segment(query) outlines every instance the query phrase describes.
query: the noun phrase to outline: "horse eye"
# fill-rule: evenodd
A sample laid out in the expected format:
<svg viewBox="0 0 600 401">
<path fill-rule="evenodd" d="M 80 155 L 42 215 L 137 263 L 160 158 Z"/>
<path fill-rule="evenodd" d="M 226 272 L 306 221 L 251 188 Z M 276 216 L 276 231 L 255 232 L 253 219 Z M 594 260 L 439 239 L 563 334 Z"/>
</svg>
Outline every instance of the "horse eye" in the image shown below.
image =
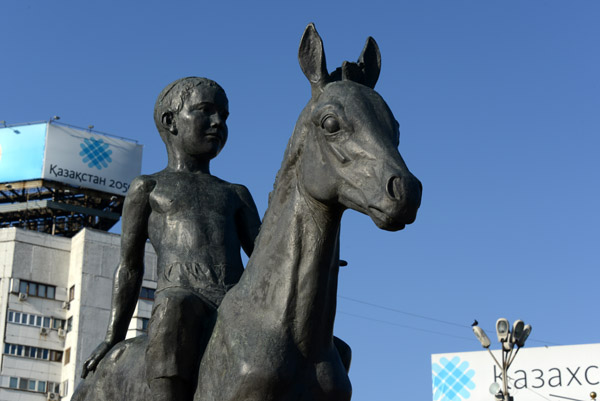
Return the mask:
<svg viewBox="0 0 600 401">
<path fill-rule="evenodd" d="M 340 125 L 338 119 L 333 116 L 329 115 L 324 118 L 321 125 L 326 130 L 330 133 L 334 133 L 340 130 Z"/>
</svg>

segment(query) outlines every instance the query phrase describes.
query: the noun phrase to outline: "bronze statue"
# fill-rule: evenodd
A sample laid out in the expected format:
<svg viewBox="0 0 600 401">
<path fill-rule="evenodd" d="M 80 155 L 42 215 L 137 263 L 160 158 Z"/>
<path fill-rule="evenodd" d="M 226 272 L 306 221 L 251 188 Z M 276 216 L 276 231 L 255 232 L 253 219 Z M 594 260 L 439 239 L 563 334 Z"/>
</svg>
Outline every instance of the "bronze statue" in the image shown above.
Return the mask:
<svg viewBox="0 0 600 401">
<path fill-rule="evenodd" d="M 223 89 L 216 82 L 203 78 L 189 77 L 172 82 L 158 96 L 154 113 L 155 123 L 168 151 L 168 165 L 163 171 L 150 175 L 137 177 L 132 183 L 125 202 L 122 225 L 121 262 L 115 274 L 112 310 L 106 338 L 83 366 L 83 378 L 87 375 L 113 346 L 124 339 L 138 298 L 144 272 L 143 259 L 146 240 L 150 239 L 158 257 L 156 297 L 149 326 L 146 356 L 146 377 L 154 400 L 191 400 L 203 346 L 200 340 L 212 324 L 213 315 L 227 291 L 237 283 L 243 272 L 240 244 L 249 256 L 261 224 L 252 196 L 244 186 L 231 184 L 210 174 L 209 163 L 221 151 L 227 139 L 228 100 Z"/>
<path fill-rule="evenodd" d="M 330 75 L 327 71 L 322 41 L 311 23 L 302 37 L 299 52 L 300 65 L 312 88 L 312 96 L 299 118 L 284 155 L 255 248 L 239 283 L 226 294 L 218 310 L 212 331 L 199 365 L 194 401 L 346 401 L 351 399 L 351 387 L 348 375 L 350 349 L 333 335 L 339 262 L 339 229 L 343 211 L 350 208 L 368 215 L 379 228 L 395 231 L 414 221 L 420 204 L 422 185 L 410 172 L 398 152 L 399 126 L 388 106 L 373 89 L 380 73 L 380 52 L 374 40 L 369 38 L 357 63 L 346 62 Z M 140 337 L 118 344 L 99 364 L 95 374 L 84 382 L 72 399 L 76 401 L 143 400 L 151 398 L 151 391 L 145 383 L 142 353 L 147 340 Z"/>
</svg>

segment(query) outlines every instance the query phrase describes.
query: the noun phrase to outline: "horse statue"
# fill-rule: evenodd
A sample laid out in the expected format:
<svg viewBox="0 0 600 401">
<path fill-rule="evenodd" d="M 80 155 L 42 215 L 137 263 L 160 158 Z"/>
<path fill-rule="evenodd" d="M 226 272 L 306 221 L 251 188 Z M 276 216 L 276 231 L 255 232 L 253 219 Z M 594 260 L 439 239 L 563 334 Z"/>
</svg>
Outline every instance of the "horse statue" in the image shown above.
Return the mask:
<svg viewBox="0 0 600 401">
<path fill-rule="evenodd" d="M 373 90 L 380 73 L 381 59 L 377 43 L 369 37 L 357 63 L 346 62 L 330 75 L 327 71 L 323 43 L 313 24 L 308 24 L 299 47 L 299 65 L 311 84 L 312 97 L 301 113 L 285 152 L 253 254 L 239 283 L 226 295 L 217 312 L 211 336 L 205 340 L 205 351 L 199 365 L 194 401 L 346 401 L 351 399 L 351 386 L 348 376 L 351 349 L 333 335 L 339 265 L 339 233 L 342 214 L 348 208 L 364 213 L 381 229 L 395 231 L 414 221 L 421 201 L 422 184 L 410 173 L 397 149 L 399 142 L 399 125 L 382 97 Z M 101 361 L 93 375 L 81 383 L 73 396 L 72 401 L 152 400 L 144 375 L 145 335 L 120 343 Z"/>
</svg>

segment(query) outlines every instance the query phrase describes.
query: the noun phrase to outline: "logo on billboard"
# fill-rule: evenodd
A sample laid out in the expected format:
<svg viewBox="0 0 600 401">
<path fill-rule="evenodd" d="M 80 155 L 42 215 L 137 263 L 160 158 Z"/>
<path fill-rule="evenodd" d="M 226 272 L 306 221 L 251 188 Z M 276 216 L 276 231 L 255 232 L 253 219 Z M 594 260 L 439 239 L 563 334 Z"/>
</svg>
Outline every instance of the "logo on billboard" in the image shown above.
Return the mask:
<svg viewBox="0 0 600 401">
<path fill-rule="evenodd" d="M 87 164 L 91 168 L 96 168 L 100 170 L 107 167 L 112 161 L 111 156 L 112 152 L 109 148 L 109 144 L 104 142 L 102 139 L 89 138 L 85 138 L 80 145 L 83 150 L 78 154 L 82 157 L 82 161 Z"/>
<path fill-rule="evenodd" d="M 471 395 L 470 390 L 475 389 L 475 383 L 471 380 L 475 374 L 474 370 L 469 368 L 469 363 L 465 361 L 461 362 L 460 358 L 456 356 L 450 360 L 445 357 L 440 358 L 439 363 L 432 363 L 433 383 L 433 388 L 434 392 L 433 401 L 460 401 L 468 399 Z"/>
</svg>

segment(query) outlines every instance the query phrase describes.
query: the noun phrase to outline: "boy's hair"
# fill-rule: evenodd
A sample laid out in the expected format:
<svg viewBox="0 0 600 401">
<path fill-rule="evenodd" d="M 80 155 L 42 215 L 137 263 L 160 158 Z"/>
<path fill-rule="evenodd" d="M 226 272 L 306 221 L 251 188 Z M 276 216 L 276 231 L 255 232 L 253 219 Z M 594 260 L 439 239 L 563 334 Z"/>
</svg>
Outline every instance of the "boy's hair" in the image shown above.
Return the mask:
<svg viewBox="0 0 600 401">
<path fill-rule="evenodd" d="M 158 96 L 154 109 L 154 117 L 155 123 L 163 140 L 166 141 L 164 129 L 162 126 L 161 120 L 163 113 L 170 111 L 175 114 L 180 112 L 183 107 L 184 102 L 188 99 L 197 86 L 203 86 L 214 87 L 226 94 L 223 88 L 216 82 L 207 78 L 199 77 L 186 77 L 177 80 L 171 83 L 164 88 Z"/>
</svg>

